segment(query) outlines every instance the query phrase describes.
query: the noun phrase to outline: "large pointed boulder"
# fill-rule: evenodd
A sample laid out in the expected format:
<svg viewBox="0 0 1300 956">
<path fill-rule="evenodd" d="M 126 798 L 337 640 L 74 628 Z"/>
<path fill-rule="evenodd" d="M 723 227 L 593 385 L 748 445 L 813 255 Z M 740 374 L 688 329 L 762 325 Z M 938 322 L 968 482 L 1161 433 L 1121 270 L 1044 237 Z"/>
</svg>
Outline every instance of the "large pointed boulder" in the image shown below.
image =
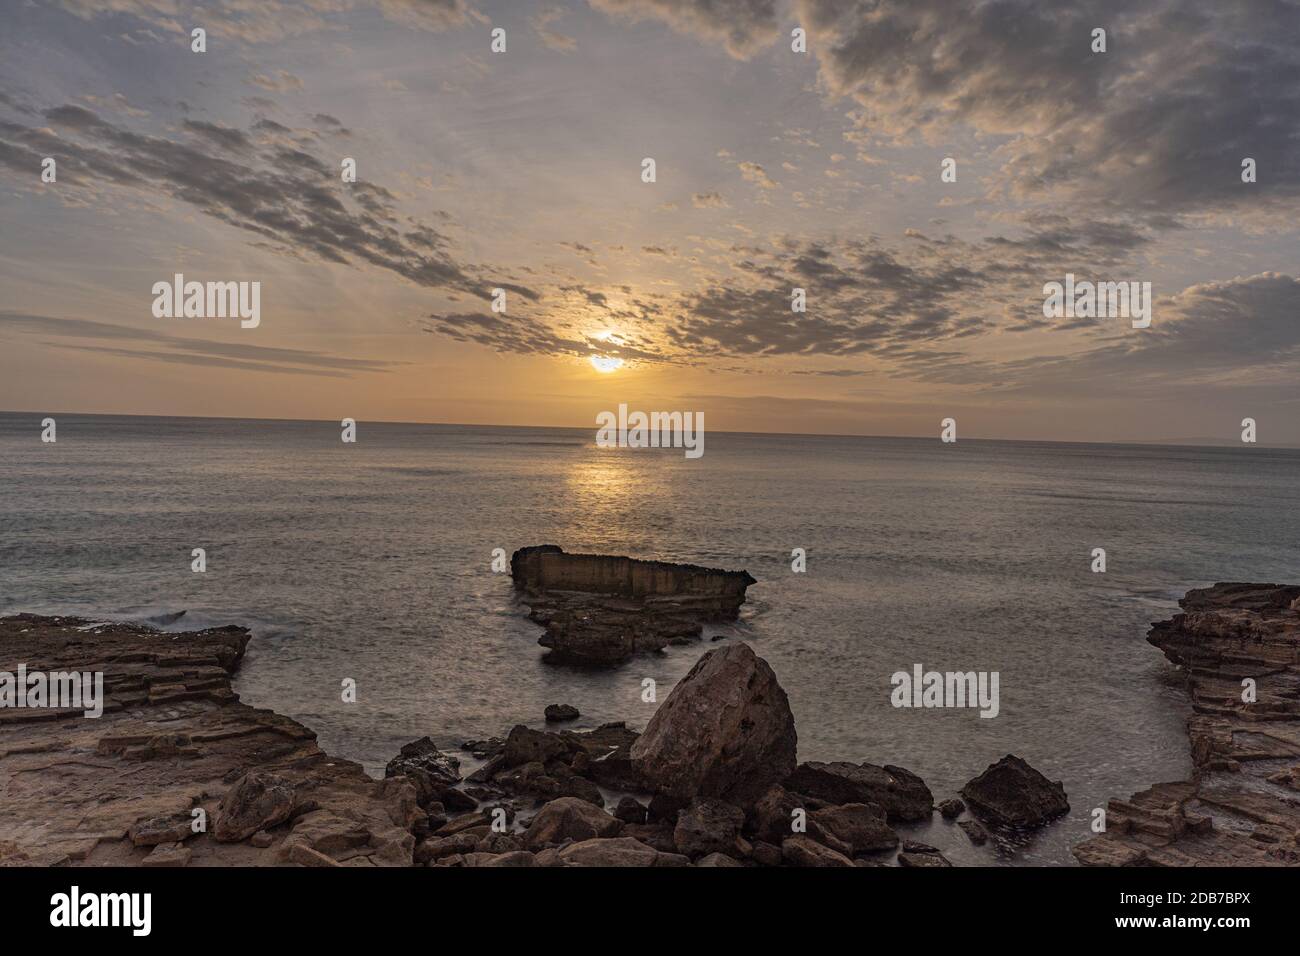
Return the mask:
<svg viewBox="0 0 1300 956">
<path fill-rule="evenodd" d="M 668 799 L 684 804 L 697 796 L 716 797 L 741 807 L 750 805 L 772 785 L 786 778 L 796 767 L 796 730 L 788 699 L 771 667 L 744 642 L 718 647 L 703 655 L 658 709 L 631 749 L 632 763 L 646 784 Z"/>
</svg>

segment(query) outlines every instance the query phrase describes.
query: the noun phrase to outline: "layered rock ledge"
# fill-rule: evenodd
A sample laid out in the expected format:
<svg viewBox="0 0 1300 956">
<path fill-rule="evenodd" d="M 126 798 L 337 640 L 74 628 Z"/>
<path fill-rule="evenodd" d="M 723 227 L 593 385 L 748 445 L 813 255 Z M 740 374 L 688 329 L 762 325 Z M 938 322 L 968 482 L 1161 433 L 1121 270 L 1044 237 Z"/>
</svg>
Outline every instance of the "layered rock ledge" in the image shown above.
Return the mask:
<svg viewBox="0 0 1300 956">
<path fill-rule="evenodd" d="M 1223 583 L 1191 591 L 1179 602 L 1184 612 L 1152 626 L 1147 639 L 1184 672 L 1193 712 L 1187 722 L 1194 772 L 1190 780 L 1157 784 L 1124 800 L 1111 800 L 1107 807 L 1105 832 L 1075 847 L 1073 853 L 1084 865 L 1229 866 L 1300 865 L 1300 626 L 1300 587 L 1268 584 Z"/>
<path fill-rule="evenodd" d="M 0 865 L 411 865 L 419 810 L 414 786 L 407 780 L 373 781 L 357 763 L 330 756 L 317 746 L 315 732 L 287 717 L 240 703 L 230 683 L 250 638 L 249 631 L 234 626 L 172 635 L 133 625 L 94 623 L 74 618 L 21 615 L 0 619 L 0 670 L 103 672 L 103 716 L 88 719 L 80 709 L 0 708 Z"/>
<path fill-rule="evenodd" d="M 515 588 L 530 609 L 529 617 L 546 628 L 538 643 L 551 650 L 547 659 L 552 662 L 599 666 L 617 664 L 640 652 L 661 650 L 668 644 L 698 639 L 705 624 L 734 621 L 745 599 L 746 589 L 757 581 L 745 571 L 729 571 L 692 565 L 591 554 L 569 554 L 553 544 L 521 548 L 511 557 L 511 572 Z"/>
</svg>

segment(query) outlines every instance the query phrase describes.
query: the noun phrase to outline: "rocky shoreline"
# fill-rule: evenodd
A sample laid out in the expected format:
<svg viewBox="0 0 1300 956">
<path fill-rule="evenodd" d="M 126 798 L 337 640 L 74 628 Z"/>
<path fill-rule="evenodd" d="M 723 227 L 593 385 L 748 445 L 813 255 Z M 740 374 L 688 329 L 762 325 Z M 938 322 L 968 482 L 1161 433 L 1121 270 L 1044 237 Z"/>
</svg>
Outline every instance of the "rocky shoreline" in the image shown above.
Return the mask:
<svg viewBox="0 0 1300 956">
<path fill-rule="evenodd" d="M 639 733 L 619 721 L 587 730 L 551 729 L 581 716 L 567 703 L 546 707 L 545 730 L 518 724 L 500 737 L 464 743 L 461 758 L 425 737 L 405 745 L 376 781 L 357 764 L 322 752 L 311 729 L 289 718 L 241 703 L 230 684 L 251 637 L 239 626 L 168 634 L 140 626 L 21 614 L 0 620 L 0 673 L 12 691 L 14 673 L 96 672 L 103 674 L 102 715 L 0 701 L 0 865 L 591 866 L 950 866 L 939 849 L 907 838 L 909 826 L 928 821 L 936 809 L 976 846 L 1050 823 L 1071 811 L 1064 789 L 1012 754 L 999 760 L 940 803 L 920 777 L 902 767 L 848 762 L 798 762 L 796 729 L 788 700 L 772 668 L 744 642 L 723 642 L 700 657 Z M 1073 850 L 1084 865 L 1297 865 L 1300 853 L 1300 586 L 1221 584 L 1187 593 L 1182 614 L 1152 627 L 1148 640 L 1184 671 L 1193 711 L 1187 723 L 1195 771 L 1190 780 L 1157 785 L 1106 807 L 1105 830 Z M 660 565 L 647 569 L 666 590 L 723 572 Z M 726 578 L 723 586 L 742 596 L 746 582 Z"/>
<path fill-rule="evenodd" d="M 405 746 L 376 782 L 358 764 L 323 753 L 312 731 L 292 719 L 240 703 L 229 683 L 251 637 L 236 626 L 173 635 L 134 625 L 21 615 L 0 620 L 0 669 L 100 671 L 106 687 L 101 718 L 86 718 L 79 710 L 0 709 L 0 865 L 609 866 L 950 866 L 937 848 L 906 839 L 905 825 L 930 818 L 936 803 L 924 780 L 900 767 L 848 762 L 796 762 L 797 735 L 788 701 L 772 669 L 746 643 L 726 643 L 704 654 L 658 709 L 642 734 L 616 722 L 587 731 L 539 730 L 519 724 L 502 737 L 463 745 L 482 765 L 462 778 L 459 759 L 424 737 Z M 1015 756 L 1006 756 L 938 807 L 978 844 L 1002 827 L 1035 827 L 1068 810 L 1063 790 Z M 571 719 L 573 708 L 556 707 L 551 718 Z"/>
<path fill-rule="evenodd" d="M 420 812 L 413 784 L 404 780 L 374 781 L 358 764 L 328 755 L 317 746 L 315 732 L 287 717 L 240 703 L 230 683 L 250 639 L 249 631 L 233 626 L 173 635 L 135 625 L 94 623 L 74 618 L 21 615 L 0 619 L 0 670 L 13 673 L 22 663 L 28 672 L 103 672 L 103 716 L 87 719 L 80 710 L 0 708 L 0 865 L 410 865 Z"/>
<path fill-rule="evenodd" d="M 1186 723 L 1195 772 L 1189 780 L 1157 784 L 1124 800 L 1111 800 L 1106 808 L 1105 831 L 1072 850 L 1082 864 L 1096 866 L 1300 866 L 1300 587 L 1268 584 L 1222 583 L 1191 591 L 1179 602 L 1184 612 L 1152 626 L 1147 639 L 1183 672 L 1193 712 Z"/>
</svg>

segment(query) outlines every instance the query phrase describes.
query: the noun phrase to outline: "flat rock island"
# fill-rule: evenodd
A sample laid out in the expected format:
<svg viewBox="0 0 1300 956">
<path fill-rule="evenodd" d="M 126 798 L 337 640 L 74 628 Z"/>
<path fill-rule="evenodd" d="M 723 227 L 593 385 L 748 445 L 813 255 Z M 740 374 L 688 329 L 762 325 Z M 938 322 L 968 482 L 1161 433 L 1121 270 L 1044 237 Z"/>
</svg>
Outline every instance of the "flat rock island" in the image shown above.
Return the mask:
<svg viewBox="0 0 1300 956">
<path fill-rule="evenodd" d="M 685 643 L 700 637 L 705 624 L 736 621 L 748 587 L 758 582 L 745 571 L 729 571 L 692 565 L 592 554 L 570 554 L 554 544 L 520 548 L 511 557 L 512 580 L 521 600 L 530 606 L 529 617 L 546 628 L 538 643 L 549 649 L 548 662 L 598 666 L 618 664 L 641 652 L 660 651 L 670 643 Z"/>
</svg>

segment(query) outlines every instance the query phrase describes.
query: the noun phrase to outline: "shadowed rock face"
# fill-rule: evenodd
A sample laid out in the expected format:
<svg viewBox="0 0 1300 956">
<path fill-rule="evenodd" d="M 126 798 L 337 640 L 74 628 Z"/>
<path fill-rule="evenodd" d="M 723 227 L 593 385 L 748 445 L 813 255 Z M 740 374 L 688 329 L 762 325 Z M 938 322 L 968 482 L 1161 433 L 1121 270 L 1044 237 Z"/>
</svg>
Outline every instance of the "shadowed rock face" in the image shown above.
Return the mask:
<svg viewBox="0 0 1300 956">
<path fill-rule="evenodd" d="M 553 544 L 518 549 L 510 559 L 514 585 L 530 608 L 530 618 L 547 628 L 539 643 L 551 650 L 548 661 L 601 666 L 619 663 L 639 652 L 660 650 L 667 645 L 699 638 L 704 624 L 736 620 L 748 586 L 757 582 L 748 573 L 612 556 L 567 553 Z"/>
<path fill-rule="evenodd" d="M 1235 866 L 1300 865 L 1300 601 L 1300 585 L 1223 583 L 1189 592 L 1180 603 L 1185 612 L 1152 626 L 1147 639 L 1184 671 L 1194 714 L 1186 721 L 1194 770 L 1192 780 L 1157 784 L 1127 799 L 1108 802 L 1105 832 L 1074 848 L 1074 855 L 1085 865 Z M 1243 700 L 1245 679 L 1254 681 L 1254 701 Z"/>
</svg>

